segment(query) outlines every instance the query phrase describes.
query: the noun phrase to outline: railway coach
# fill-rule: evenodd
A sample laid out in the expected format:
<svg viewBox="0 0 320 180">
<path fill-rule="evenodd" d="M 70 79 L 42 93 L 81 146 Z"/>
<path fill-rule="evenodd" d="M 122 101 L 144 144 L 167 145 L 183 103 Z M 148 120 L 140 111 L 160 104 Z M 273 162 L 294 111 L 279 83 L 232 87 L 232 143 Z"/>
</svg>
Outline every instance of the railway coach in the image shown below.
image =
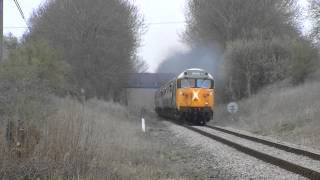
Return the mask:
<svg viewBox="0 0 320 180">
<path fill-rule="evenodd" d="M 192 123 L 204 125 L 212 119 L 213 115 L 214 99 L 215 95 L 214 86 L 214 81 L 213 77 L 209 73 L 202 69 L 187 69 L 181 73 L 181 74 L 165 84 L 158 89 L 155 94 L 155 110 L 158 115 L 164 117 L 182 120 Z"/>
</svg>

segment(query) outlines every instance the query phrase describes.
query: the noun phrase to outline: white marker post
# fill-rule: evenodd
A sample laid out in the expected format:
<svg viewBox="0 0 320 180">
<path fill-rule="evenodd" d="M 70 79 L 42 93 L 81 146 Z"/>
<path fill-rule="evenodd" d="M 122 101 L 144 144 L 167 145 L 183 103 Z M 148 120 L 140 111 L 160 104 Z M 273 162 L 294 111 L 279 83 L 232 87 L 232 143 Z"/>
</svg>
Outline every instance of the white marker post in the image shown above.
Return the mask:
<svg viewBox="0 0 320 180">
<path fill-rule="evenodd" d="M 141 113 L 141 120 L 142 126 L 142 130 L 145 134 L 146 131 L 146 128 L 144 116 L 144 112 L 145 112 L 144 108 L 142 108 Z"/>
<path fill-rule="evenodd" d="M 141 120 L 142 122 L 142 131 L 145 132 L 146 132 L 145 121 L 145 120 L 142 116 Z"/>
</svg>

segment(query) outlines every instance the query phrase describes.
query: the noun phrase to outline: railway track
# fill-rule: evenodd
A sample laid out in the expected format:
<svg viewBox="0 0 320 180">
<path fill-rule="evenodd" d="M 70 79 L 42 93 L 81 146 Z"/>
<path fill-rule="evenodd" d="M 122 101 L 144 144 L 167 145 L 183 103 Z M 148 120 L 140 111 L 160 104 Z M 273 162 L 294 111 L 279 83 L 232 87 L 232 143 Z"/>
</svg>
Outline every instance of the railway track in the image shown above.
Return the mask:
<svg viewBox="0 0 320 180">
<path fill-rule="evenodd" d="M 300 175 L 310 179 L 320 179 L 320 154 L 297 148 L 270 141 L 234 131 L 220 127 L 216 126 L 195 126 L 181 125 L 186 128 L 202 135 L 211 139 L 215 140 L 232 147 L 239 151 L 271 164 L 272 164 L 289 171 Z"/>
</svg>

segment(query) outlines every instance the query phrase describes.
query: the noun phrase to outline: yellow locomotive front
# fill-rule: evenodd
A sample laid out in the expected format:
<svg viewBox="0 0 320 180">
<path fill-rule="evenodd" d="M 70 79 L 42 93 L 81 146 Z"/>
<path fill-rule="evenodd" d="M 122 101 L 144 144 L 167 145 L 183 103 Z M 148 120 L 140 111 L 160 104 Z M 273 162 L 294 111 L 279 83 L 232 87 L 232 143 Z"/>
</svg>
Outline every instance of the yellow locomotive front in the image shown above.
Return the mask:
<svg viewBox="0 0 320 180">
<path fill-rule="evenodd" d="M 214 80 L 212 76 L 208 73 L 201 69 L 188 69 L 179 75 L 177 79 L 176 94 L 176 108 L 179 115 L 182 119 L 193 122 L 204 124 L 210 120 L 213 116 L 214 98 L 215 94 L 214 89 Z"/>
</svg>

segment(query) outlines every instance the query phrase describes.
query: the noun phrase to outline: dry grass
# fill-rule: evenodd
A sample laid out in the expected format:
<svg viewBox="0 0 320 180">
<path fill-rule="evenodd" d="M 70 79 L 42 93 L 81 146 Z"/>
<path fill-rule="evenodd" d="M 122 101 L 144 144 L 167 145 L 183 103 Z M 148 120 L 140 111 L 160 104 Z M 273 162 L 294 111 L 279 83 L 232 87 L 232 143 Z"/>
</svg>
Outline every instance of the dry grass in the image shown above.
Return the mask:
<svg viewBox="0 0 320 180">
<path fill-rule="evenodd" d="M 319 148 L 320 136 L 320 81 L 315 80 L 296 87 L 290 87 L 286 84 L 278 84 L 267 88 L 253 97 L 239 102 L 240 111 L 237 116 L 237 122 L 230 121 L 231 117 L 226 111 L 224 106 L 218 106 L 216 109 L 215 119 L 219 120 L 219 123 L 231 125 L 237 127 L 261 134 L 279 137 L 283 140 L 314 147 Z"/>
<path fill-rule="evenodd" d="M 52 114 L 45 120 L 44 125 L 41 129 L 41 137 L 33 152 L 28 158 L 20 159 L 10 157 L 4 143 L 4 138 L 0 142 L 1 147 L 0 177 L 28 178 L 33 179 L 37 177 L 52 178 L 68 178 L 113 179 L 157 179 L 161 177 L 170 177 L 168 174 L 169 170 L 165 168 L 165 164 L 158 156 L 163 147 L 156 142 L 151 142 L 146 135 L 141 132 L 139 119 L 133 116 L 123 107 L 116 104 L 95 100 L 91 100 L 83 104 L 71 99 L 59 99 L 55 98 L 54 103 L 57 108 L 56 112 Z M 1 138 L 3 134 L 4 129 L 1 129 Z"/>
</svg>

